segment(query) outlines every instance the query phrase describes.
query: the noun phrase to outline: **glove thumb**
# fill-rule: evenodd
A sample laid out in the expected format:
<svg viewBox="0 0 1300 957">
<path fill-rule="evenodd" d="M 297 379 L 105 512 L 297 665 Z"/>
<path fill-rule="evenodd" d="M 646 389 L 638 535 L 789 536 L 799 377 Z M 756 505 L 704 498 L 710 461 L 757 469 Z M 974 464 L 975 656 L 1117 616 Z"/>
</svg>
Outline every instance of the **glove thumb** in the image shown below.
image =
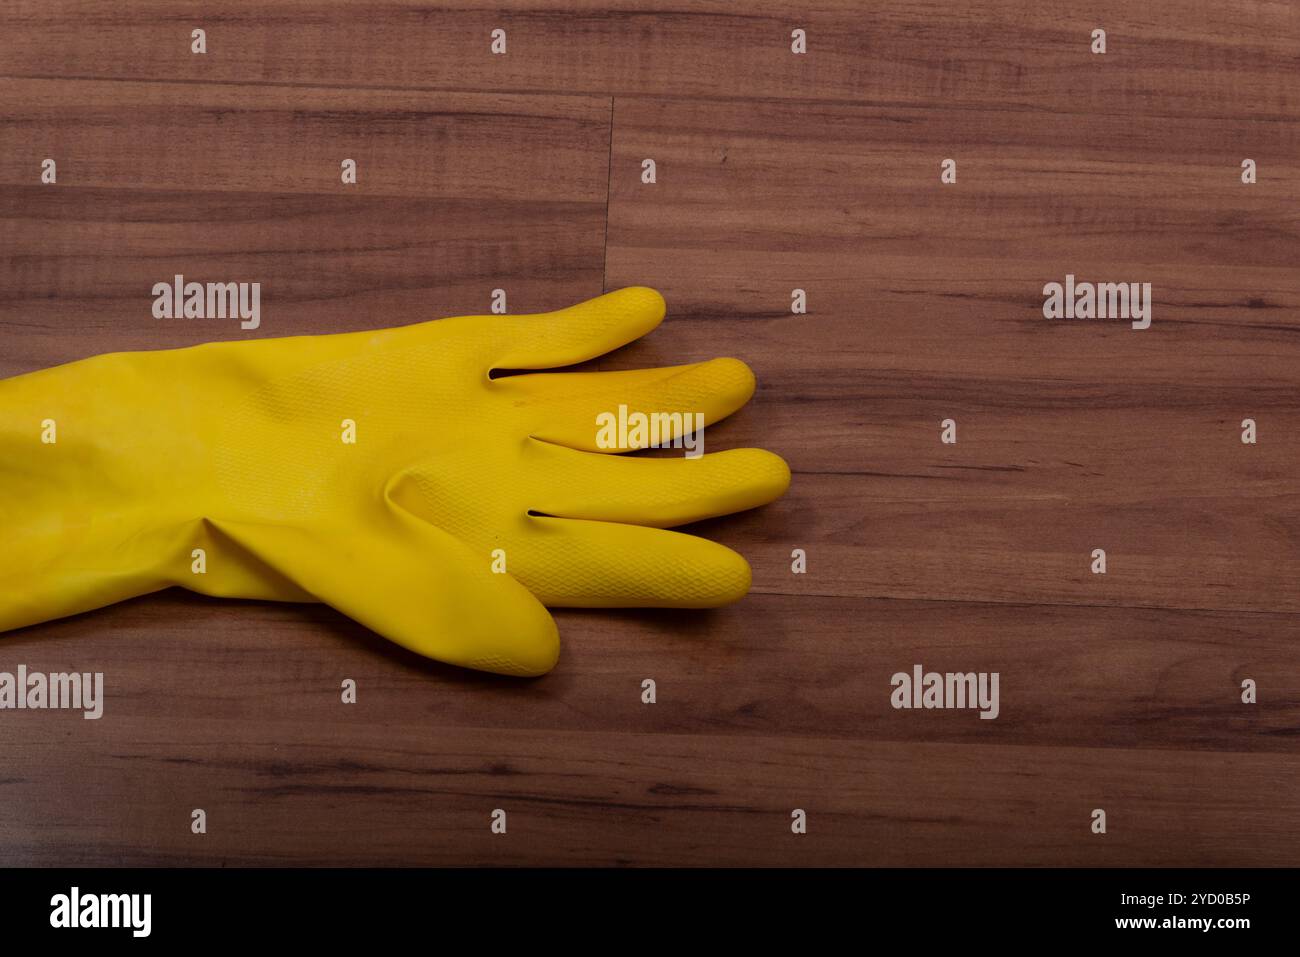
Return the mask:
<svg viewBox="0 0 1300 957">
<path fill-rule="evenodd" d="M 508 574 L 492 572 L 492 556 L 478 554 L 450 534 L 392 505 L 382 517 L 353 526 L 330 528 L 239 522 L 214 522 L 223 532 L 316 598 L 391 640 L 422 655 L 464 667 L 515 676 L 536 676 L 550 671 L 559 655 L 558 629 L 549 613 L 525 587 Z"/>
</svg>

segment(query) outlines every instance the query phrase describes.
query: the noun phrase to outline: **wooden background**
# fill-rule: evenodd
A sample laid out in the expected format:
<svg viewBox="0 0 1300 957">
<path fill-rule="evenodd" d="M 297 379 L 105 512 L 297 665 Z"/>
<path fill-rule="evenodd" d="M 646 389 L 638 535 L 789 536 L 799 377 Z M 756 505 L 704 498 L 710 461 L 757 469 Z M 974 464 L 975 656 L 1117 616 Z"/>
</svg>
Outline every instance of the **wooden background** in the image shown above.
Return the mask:
<svg viewBox="0 0 1300 957">
<path fill-rule="evenodd" d="M 1044 1 L 676 2 L 667 13 L 633 2 L 460 2 L 452 10 L 416 0 L 9 1 L 0 19 L 0 376 L 107 351 L 386 326 L 487 309 L 492 288 L 506 288 L 512 312 L 543 311 L 631 283 L 662 289 L 670 318 L 653 336 L 600 362 L 610 369 L 738 355 L 759 375 L 755 401 L 707 436 L 711 448 L 757 444 L 784 454 L 796 474 L 790 494 L 770 507 L 698 527 L 748 556 L 756 575 L 750 598 L 717 612 L 558 612 L 565 650 L 554 674 L 531 682 L 467 673 L 408 654 L 324 607 L 224 602 L 173 591 L 0 637 L 0 669 L 105 671 L 105 718 L 60 712 L 0 712 L 0 864 L 1296 865 L 1300 850 L 1300 8 L 1286 0 Z M 153 320 L 150 287 L 173 274 L 263 283 L 262 328 Z M 1152 282 L 1154 325 L 1043 320 L 1041 286 L 1070 272 L 1082 280 Z M 999 671 L 1002 715 L 891 709 L 889 675 L 920 662 L 928 669 Z M 359 161 L 359 185 L 339 184 L 341 158 Z M 508 55 L 488 55 L 489 32 L 508 30 Z M 958 445 L 939 444 L 940 419 L 958 420 Z M 58 159 L 58 185 L 39 185 L 43 158 Z M 794 287 L 809 291 L 808 315 L 789 314 Z M 807 29 L 809 54 L 790 54 L 791 29 Z M 493 808 L 508 810 L 508 835 L 488 832 Z M 208 30 L 208 54 L 189 53 L 192 28 Z M 1108 550 L 1109 574 L 1088 573 L 1095 547 Z M 339 682 L 357 680 L 359 703 L 340 705 Z M 943 158 L 958 160 L 958 184 L 939 184 Z M 1258 445 L 1240 443 L 1242 418 L 1258 420 Z M 790 574 L 791 549 L 807 549 L 808 574 Z M 1242 679 L 1258 681 L 1259 704 L 1239 703 Z M 808 834 L 790 834 L 794 807 L 809 812 Z M 645 677 L 658 681 L 659 704 L 640 704 Z M 208 834 L 189 833 L 194 807 L 207 810 Z M 1109 34 L 1104 57 L 1088 50 L 1094 27 Z M 1240 183 L 1245 157 L 1258 162 L 1259 183 Z M 1108 811 L 1108 834 L 1088 829 L 1096 807 Z M 657 160 L 658 183 L 639 182 L 645 157 Z"/>
</svg>

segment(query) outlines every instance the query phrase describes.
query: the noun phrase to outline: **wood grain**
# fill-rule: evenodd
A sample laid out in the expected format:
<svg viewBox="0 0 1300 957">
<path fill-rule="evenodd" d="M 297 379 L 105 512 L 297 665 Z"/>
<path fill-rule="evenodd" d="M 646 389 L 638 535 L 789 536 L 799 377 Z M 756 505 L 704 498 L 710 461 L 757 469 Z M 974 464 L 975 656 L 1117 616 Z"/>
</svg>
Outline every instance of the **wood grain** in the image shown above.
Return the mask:
<svg viewBox="0 0 1300 957">
<path fill-rule="evenodd" d="M 843 106 L 629 99 L 616 104 L 607 283 L 615 287 L 637 276 L 666 290 L 675 317 L 656 344 L 629 350 L 609 368 L 665 359 L 668 347 L 694 360 L 730 350 L 753 358 L 761 392 L 727 441 L 765 444 L 786 455 L 799 475 L 781 518 L 747 517 L 745 544 L 815 535 L 818 594 L 1300 611 L 1300 503 L 1294 477 L 1300 454 L 1300 239 L 1292 164 L 1300 139 L 1294 124 L 1131 120 Z M 1093 281 L 1144 281 L 1153 284 L 1153 327 L 1137 332 L 1121 321 L 1044 320 L 1042 286 L 1070 274 Z M 1213 134 L 1282 158 L 1281 182 L 1242 187 L 1236 160 L 1208 149 Z M 759 588 L 795 592 L 787 551 L 759 573 Z M 1269 442 L 1244 446 L 1239 423 L 1250 416 L 1270 432 Z M 959 156 L 957 185 L 939 185 L 939 160 Z M 1090 574 L 1091 551 L 1100 546 L 1109 554 L 1106 577 Z M 790 316 L 791 289 L 808 291 L 809 314 Z M 641 184 L 640 158 L 655 157 L 660 181 Z M 958 444 L 939 443 L 940 422 L 958 423 Z"/>
<path fill-rule="evenodd" d="M 17 0 L 5 23 L 10 41 L 0 48 L 0 75 L 77 77 L 538 92 L 852 100 L 929 107 L 939 103 L 968 106 L 1009 105 L 1033 111 L 1294 118 L 1300 110 L 1296 49 L 1300 43 L 1300 14 L 1287 0 L 1258 0 L 1230 5 L 1193 0 L 1100 0 L 1084 7 L 1062 0 L 1026 5 L 1018 0 L 988 0 L 965 6 L 934 0 L 886 0 L 865 6 L 856 0 L 821 0 L 796 4 L 771 0 L 681 0 L 668 9 L 650 9 L 637 0 L 464 0 L 446 8 L 423 0 L 225 0 L 218 10 L 197 0 L 134 0 L 126 7 L 112 0 Z M 198 58 L 190 52 L 190 31 L 201 26 L 208 32 L 208 54 Z M 806 30 L 811 55 L 791 56 L 791 30 Z M 1090 53 L 1091 31 L 1100 27 L 1109 35 L 1105 58 Z M 507 30 L 507 54 L 490 55 L 492 30 Z"/>
<path fill-rule="evenodd" d="M 879 694 L 865 695 L 862 724 L 848 736 L 829 735 L 822 720 L 810 736 L 789 719 L 803 710 L 771 684 L 772 669 L 728 669 L 715 657 L 684 688 L 666 675 L 658 711 L 610 690 L 637 677 L 598 650 L 608 624 L 584 634 L 565 616 L 571 651 L 555 678 L 529 684 L 440 672 L 435 666 L 398 662 L 322 619 L 305 628 L 298 610 L 254 606 L 234 620 L 212 602 L 166 600 L 125 604 L 98 615 L 95 629 L 61 622 L 22 649 L 29 661 L 83 660 L 113 642 L 113 716 L 93 723 L 73 715 L 13 714 L 1 825 L 9 860 L 27 863 L 139 863 L 592 864 L 1149 864 L 1289 863 L 1286 841 L 1260 841 L 1298 813 L 1295 754 L 1170 749 L 1160 725 L 1233 720 L 1189 688 L 1190 659 L 1171 666 L 1172 648 L 1114 641 L 1124 660 L 1160 659 L 1164 700 L 1182 702 L 1163 714 L 1156 705 L 1128 748 L 1062 744 L 1065 715 L 1089 724 L 1127 689 L 1140 688 L 1130 709 L 1149 693 L 1147 680 L 1085 678 L 1102 700 L 1068 694 L 1071 659 L 1033 673 L 1045 702 L 1051 746 L 1023 743 L 1030 721 L 983 722 L 992 732 L 953 743 L 943 729 L 980 723 L 973 714 L 933 713 L 926 741 L 908 724 L 903 742 L 878 726 Z M 727 706 L 716 694 L 730 687 L 768 699 L 736 716 L 752 724 L 742 732 L 708 718 Z M 191 641 L 160 644 L 161 611 L 187 614 Z M 726 640 L 732 664 L 752 666 L 763 653 L 723 630 L 698 641 Z M 355 709 L 336 706 L 331 685 L 340 672 L 355 675 L 363 691 Z M 1109 808 L 1111 829 L 1104 839 L 1080 838 L 1079 825 L 1096 805 Z M 185 829 L 191 806 L 204 806 L 212 826 L 208 836 L 194 839 Z M 812 816 L 807 841 L 788 833 L 789 810 L 799 806 Z M 510 830 L 504 839 L 488 834 L 486 815 L 497 807 L 508 810 Z M 649 727 L 684 709 L 699 712 L 691 727 Z M 652 646 L 654 669 L 679 670 L 684 660 Z M 926 603 L 902 630 L 921 627 L 938 603 Z M 806 697 L 846 698 L 823 680 Z M 961 628 L 979 613 L 948 610 Z M 955 649 L 929 644 L 937 665 Z M 71 781 L 74 767 L 76 787 L 51 791 L 51 779 Z M 876 606 L 850 616 L 859 631 Z M 771 614 L 775 603 L 764 597 L 754 611 Z M 846 680 L 842 650 L 829 649 Z"/>
<path fill-rule="evenodd" d="M 897 741 L 982 742 L 1090 747 L 1292 751 L 1299 684 L 1291 661 L 1300 626 L 1294 615 L 936 601 L 908 601 L 757 594 L 741 605 L 710 611 L 557 611 L 564 634 L 563 666 L 545 680 L 520 682 L 443 666 L 398 649 L 326 607 L 222 602 L 174 590 L 69 620 L 24 629 L 6 638 L 6 652 L 44 671 L 74 668 L 80 656 L 113 663 L 111 713 L 122 720 L 183 712 L 188 701 L 211 718 L 299 715 L 309 725 L 333 721 L 342 677 L 360 682 L 365 713 L 382 723 L 437 717 L 429 734 L 453 738 L 459 729 L 516 726 L 522 709 L 533 729 L 667 734 L 798 735 Z M 1005 695 L 997 721 L 980 721 L 974 713 L 910 713 L 889 707 L 890 677 L 919 663 L 934 671 L 999 671 Z M 1240 709 L 1234 692 L 1245 675 L 1267 688 L 1268 708 Z M 648 675 L 659 683 L 662 707 L 647 707 L 640 702 L 640 680 Z M 158 635 L 160 622 L 185 623 L 185 644 Z"/>
<path fill-rule="evenodd" d="M 0 79 L 0 94 L 11 105 L 0 143 L 0 321 L 22 333 L 22 348 L 0 354 L 0 373 L 13 374 L 88 355 L 87 335 L 97 333 L 102 350 L 178 347 L 229 335 L 220 322 L 153 320 L 151 288 L 179 272 L 201 283 L 250 276 L 261 282 L 266 323 L 244 336 L 276 336 L 387 327 L 448 315 L 489 311 L 491 291 L 509 276 L 510 308 L 525 312 L 601 292 L 609 126 L 608 98 L 265 89 L 212 85 Z M 58 188 L 41 185 L 31 174 L 50 153 L 58 158 Z M 359 164 L 356 186 L 340 185 L 341 162 L 349 157 Z"/>
<path fill-rule="evenodd" d="M 551 676 L 526 682 L 460 671 L 406 653 L 325 607 L 219 601 L 171 591 L 2 636 L 0 670 L 104 671 L 108 695 L 102 720 L 57 712 L 0 711 L 0 863 L 24 865 L 1293 865 L 1300 857 L 1300 676 L 1300 273 L 1300 14 L 1287 2 L 1020 3 L 734 4 L 688 0 L 662 12 L 633 3 L 226 2 L 16 2 L 0 17 L 0 376 L 100 352 L 392 325 L 486 309 L 492 288 L 506 288 L 513 313 L 547 309 L 634 282 L 664 290 L 670 318 L 655 334 L 594 364 L 607 370 L 738 355 L 759 375 L 756 399 L 705 437 L 708 449 L 761 444 L 785 455 L 796 473 L 790 494 L 764 509 L 692 527 L 744 552 L 756 574 L 750 598 L 714 612 L 557 612 L 565 651 Z M 178 271 L 197 279 L 259 278 L 265 289 L 262 329 L 153 320 L 148 289 Z M 1041 287 L 1065 277 L 1153 283 L 1153 326 L 1044 320 Z M 889 677 L 916 664 L 935 671 L 998 671 L 1002 712 L 893 710 Z M 488 32 L 508 29 L 509 54 L 489 56 Z M 37 182 L 44 157 L 59 158 L 58 186 Z M 808 29 L 810 55 L 788 53 L 793 27 Z M 339 185 L 342 158 L 359 160 L 359 184 Z M 1108 29 L 1108 54 L 1087 52 L 1092 27 Z M 188 53 L 194 26 L 209 30 L 209 54 Z M 809 314 L 790 315 L 791 289 L 808 290 Z M 958 444 L 939 444 L 939 421 L 957 419 Z M 791 809 L 809 812 L 808 835 L 790 834 Z M 939 184 L 944 157 L 958 159 L 958 184 Z M 508 835 L 489 833 L 492 809 L 509 812 Z M 1108 550 L 1107 575 L 1088 572 L 1094 547 Z M 208 811 L 209 834 L 189 833 L 194 807 Z M 1259 705 L 1239 703 L 1245 678 L 1259 682 Z M 1258 445 L 1239 442 L 1246 416 L 1259 421 Z M 358 681 L 358 704 L 338 703 L 343 679 Z M 1244 157 L 1260 164 L 1257 185 L 1239 182 Z M 1108 834 L 1088 832 L 1095 807 L 1107 809 Z M 791 575 L 791 549 L 807 550 L 808 573 Z M 643 679 L 657 681 L 658 704 L 641 704 Z M 643 159 L 657 161 L 657 183 L 640 182 Z"/>
</svg>

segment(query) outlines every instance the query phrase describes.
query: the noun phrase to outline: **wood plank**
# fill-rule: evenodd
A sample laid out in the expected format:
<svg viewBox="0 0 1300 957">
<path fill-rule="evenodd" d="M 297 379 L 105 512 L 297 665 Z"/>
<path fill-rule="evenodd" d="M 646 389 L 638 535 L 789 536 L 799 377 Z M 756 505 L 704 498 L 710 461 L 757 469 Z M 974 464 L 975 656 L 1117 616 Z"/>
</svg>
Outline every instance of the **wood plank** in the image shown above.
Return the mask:
<svg viewBox="0 0 1300 957">
<path fill-rule="evenodd" d="M 760 444 L 786 455 L 797 475 L 788 500 L 742 522 L 742 545 L 782 546 L 758 574 L 759 588 L 843 595 L 1300 611 L 1300 500 L 1293 482 L 1300 449 L 1300 237 L 1293 172 L 1300 131 L 1280 124 L 1047 116 L 1039 124 L 1012 112 L 915 111 L 824 105 L 622 99 L 616 101 L 607 285 L 642 282 L 664 289 L 671 318 L 653 338 L 606 361 L 610 369 L 732 354 L 750 361 L 761 382 L 755 403 L 713 433 L 713 446 Z M 1043 285 L 1071 274 L 1093 281 L 1152 282 L 1153 326 L 1138 331 L 1121 321 L 1049 320 L 1042 317 Z M 1242 186 L 1229 142 L 1278 161 L 1283 179 Z M 789 550 L 817 547 L 816 570 L 797 587 L 788 573 Z M 939 183 L 939 159 L 960 156 L 957 185 Z M 809 314 L 790 315 L 791 289 L 808 290 Z M 1108 551 L 1107 576 L 1089 573 L 1094 547 Z M 640 183 L 643 157 L 658 160 L 659 182 Z M 1241 443 L 1241 421 L 1257 420 L 1259 444 Z M 958 444 L 940 443 L 941 421 L 957 421 Z"/>
<path fill-rule="evenodd" d="M 791 589 L 785 594 L 754 594 L 737 605 L 712 611 L 557 611 L 564 651 L 556 672 L 543 680 L 523 682 L 444 666 L 406 652 L 324 606 L 221 601 L 174 590 L 5 635 L 5 659 L 41 672 L 104 671 L 111 690 L 105 720 L 128 722 L 192 710 L 223 721 L 259 715 L 316 726 L 337 720 L 340 682 L 349 677 L 358 683 L 360 704 L 349 711 L 381 725 L 428 719 L 450 736 L 459 730 L 513 727 L 526 712 L 530 729 L 669 735 L 799 736 L 883 741 L 1295 753 L 1300 681 L 1293 664 L 1300 616 L 1283 614 L 837 598 Z M 999 672 L 1000 714 L 992 721 L 968 711 L 897 710 L 891 706 L 891 677 L 919 663 L 929 672 Z M 658 704 L 643 704 L 641 683 L 648 677 L 657 683 Z M 1257 684 L 1259 705 L 1241 704 L 1242 680 Z"/>
<path fill-rule="evenodd" d="M 1087 6 L 1056 0 L 1026 6 L 1018 0 L 988 0 L 969 10 L 936 0 L 884 0 L 867 8 L 855 0 L 821 0 L 794 8 L 777 0 L 756 0 L 740 8 L 726 0 L 682 0 L 670 10 L 648 10 L 637 0 L 564 0 L 560 3 L 471 0 L 442 8 L 421 0 L 229 0 L 217 14 L 200 3 L 137 0 L 125 7 L 111 0 L 18 0 L 6 8 L 0 75 L 312 84 L 347 86 L 852 100 L 913 105 L 1012 106 L 1031 113 L 1068 104 L 1072 110 L 1119 115 L 1135 110 L 1185 116 L 1296 116 L 1300 109 L 1296 69 L 1300 16 L 1286 0 L 1259 0 L 1227 6 L 1184 0 L 1100 0 Z M 200 26 L 208 32 L 207 54 L 190 53 L 190 32 Z M 791 30 L 806 30 L 809 54 L 791 54 Z M 507 54 L 491 55 L 491 32 L 507 30 Z M 1108 31 L 1106 55 L 1090 52 L 1092 30 Z"/>
<path fill-rule="evenodd" d="M 601 98 L 233 88 L 219 85 L 0 80 L 0 95 L 10 104 L 0 138 L 0 326 L 16 333 L 0 353 L 0 375 L 9 375 L 104 351 L 184 346 L 203 341 L 380 328 L 454 314 L 489 311 L 492 288 L 506 288 L 513 311 L 541 310 L 600 293 L 609 125 L 609 101 Z M 263 321 L 257 330 L 240 330 L 238 322 L 161 320 L 152 317 L 152 286 L 179 273 L 198 281 L 261 282 Z M 58 184 L 40 185 L 41 160 L 56 156 Z M 349 157 L 360 164 L 356 186 L 341 183 L 341 161 Z"/>
<path fill-rule="evenodd" d="M 906 744 L 809 738 L 537 731 L 514 728 L 447 731 L 423 713 L 384 725 L 344 712 L 325 724 L 263 714 L 218 718 L 189 709 L 163 724 L 154 718 L 101 721 L 91 730 L 63 728 L 64 789 L 49 789 L 48 719 L 28 714 L 4 778 L 0 833 L 7 864 L 406 865 L 524 864 L 823 865 L 1284 865 L 1294 860 L 1292 821 L 1300 810 L 1296 756 L 959 744 Z M 188 812 L 197 807 L 208 812 L 208 834 L 191 835 Z M 807 835 L 790 833 L 790 812 L 799 807 L 810 815 Z M 1107 810 L 1107 834 L 1090 833 L 1091 811 Z M 491 813 L 506 810 L 507 834 L 490 834 Z"/>
</svg>

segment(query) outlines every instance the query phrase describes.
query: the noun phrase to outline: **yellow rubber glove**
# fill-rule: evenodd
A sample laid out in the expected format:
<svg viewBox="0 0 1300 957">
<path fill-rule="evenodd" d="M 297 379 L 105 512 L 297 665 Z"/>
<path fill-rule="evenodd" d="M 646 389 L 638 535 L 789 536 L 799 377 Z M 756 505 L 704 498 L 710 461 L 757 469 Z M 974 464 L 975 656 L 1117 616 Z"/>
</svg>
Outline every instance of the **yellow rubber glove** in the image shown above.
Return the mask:
<svg viewBox="0 0 1300 957">
<path fill-rule="evenodd" d="M 541 675 L 554 665 L 560 648 L 555 624 L 543 605 L 714 607 L 743 597 L 750 584 L 749 566 L 738 554 L 715 543 L 664 528 L 761 505 L 781 495 L 790 483 L 786 463 L 766 451 L 746 449 L 669 459 L 607 456 L 629 446 L 600 447 L 611 435 L 635 443 L 637 436 L 599 427 L 600 415 L 680 413 L 672 422 L 715 421 L 743 406 L 755 388 L 749 367 L 733 359 L 629 372 L 534 373 L 490 378 L 492 370 L 538 370 L 584 362 L 642 336 L 663 320 L 664 302 L 655 290 L 632 286 L 563 310 L 538 315 L 460 317 L 377 331 L 206 344 L 179 350 L 108 354 L 0 381 L 0 631 L 65 616 L 175 585 L 211 595 L 326 603 L 390 639 L 427 657 L 511 675 Z"/>
</svg>

